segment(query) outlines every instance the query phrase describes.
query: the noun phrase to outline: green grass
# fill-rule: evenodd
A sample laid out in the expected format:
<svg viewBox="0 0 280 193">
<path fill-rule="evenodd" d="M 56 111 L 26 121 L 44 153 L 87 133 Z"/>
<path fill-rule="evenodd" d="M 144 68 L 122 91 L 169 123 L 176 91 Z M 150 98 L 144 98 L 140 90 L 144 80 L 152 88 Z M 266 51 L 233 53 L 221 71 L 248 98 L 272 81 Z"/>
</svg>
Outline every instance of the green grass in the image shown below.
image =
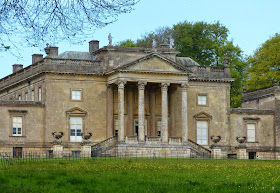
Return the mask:
<svg viewBox="0 0 280 193">
<path fill-rule="evenodd" d="M 75 161 L 64 161 L 37 163 L 21 164 L 0 168 L 0 192 L 15 192 L 19 193 L 28 192 L 93 192 L 166 192 L 267 192 L 280 192 L 280 161 L 234 160 L 216 160 L 210 159 L 206 160 L 192 159 L 179 160 L 175 159 L 127 159 L 118 160 L 110 159 Z"/>
</svg>

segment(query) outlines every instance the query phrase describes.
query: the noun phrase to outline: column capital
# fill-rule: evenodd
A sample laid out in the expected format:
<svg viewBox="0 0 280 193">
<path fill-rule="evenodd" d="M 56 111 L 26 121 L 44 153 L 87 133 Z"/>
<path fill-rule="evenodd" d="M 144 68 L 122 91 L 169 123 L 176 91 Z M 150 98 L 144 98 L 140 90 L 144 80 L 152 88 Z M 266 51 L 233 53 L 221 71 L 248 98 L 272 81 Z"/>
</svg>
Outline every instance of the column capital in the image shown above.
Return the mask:
<svg viewBox="0 0 280 193">
<path fill-rule="evenodd" d="M 138 89 L 141 90 L 145 90 L 145 86 L 147 83 L 148 82 L 139 81 L 138 84 Z"/>
<path fill-rule="evenodd" d="M 124 87 L 127 81 L 125 80 L 118 80 L 117 82 L 119 90 L 120 89 L 124 89 Z"/>
<path fill-rule="evenodd" d="M 170 83 L 161 83 L 161 88 L 162 90 L 167 91 L 168 89 L 168 85 L 169 87 Z"/>
<path fill-rule="evenodd" d="M 182 91 L 187 91 L 189 86 L 188 83 L 182 83 L 181 86 Z"/>
</svg>

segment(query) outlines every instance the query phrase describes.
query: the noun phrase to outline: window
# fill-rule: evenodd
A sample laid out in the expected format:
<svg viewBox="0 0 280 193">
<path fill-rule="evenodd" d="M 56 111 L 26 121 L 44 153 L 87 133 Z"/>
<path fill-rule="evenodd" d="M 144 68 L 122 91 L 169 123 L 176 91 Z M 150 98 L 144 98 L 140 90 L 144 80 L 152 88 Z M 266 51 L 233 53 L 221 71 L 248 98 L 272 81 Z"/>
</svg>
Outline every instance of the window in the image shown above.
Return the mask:
<svg viewBox="0 0 280 193">
<path fill-rule="evenodd" d="M 138 136 L 139 134 L 139 123 L 138 119 L 135 119 L 134 122 L 134 126 L 135 136 Z M 147 119 L 145 119 L 144 126 L 144 135 L 147 136 Z"/>
<path fill-rule="evenodd" d="M 13 158 L 22 158 L 22 147 L 13 147 Z"/>
<path fill-rule="evenodd" d="M 13 129 L 12 133 L 13 131 L 13 136 L 22 136 L 22 117 L 13 117 Z"/>
<path fill-rule="evenodd" d="M 42 91 L 41 87 L 39 87 L 38 92 L 38 100 L 41 101 L 42 101 Z"/>
<path fill-rule="evenodd" d="M 18 98 L 21 102 L 22 99 L 22 96 L 20 95 L 19 94 Z"/>
<path fill-rule="evenodd" d="M 161 120 L 158 120 L 157 123 L 157 136 L 161 136 Z"/>
<path fill-rule="evenodd" d="M 35 99 L 35 93 L 33 89 L 31 92 L 31 101 L 34 101 Z"/>
<path fill-rule="evenodd" d="M 197 98 L 197 104 L 200 105 L 207 105 L 207 95 L 198 95 Z"/>
<path fill-rule="evenodd" d="M 197 121 L 197 143 L 201 145 L 208 145 L 208 121 Z"/>
<path fill-rule="evenodd" d="M 71 93 L 72 97 L 70 98 L 73 100 L 81 100 L 81 90 L 72 90 Z"/>
<path fill-rule="evenodd" d="M 255 142 L 255 124 L 251 123 L 248 123 L 247 126 L 247 142 Z"/>
<path fill-rule="evenodd" d="M 70 117 L 70 141 L 73 142 L 81 142 L 82 140 L 81 134 L 82 130 L 82 117 Z"/>
<path fill-rule="evenodd" d="M 118 136 L 118 119 L 115 119 L 115 131 L 114 135 L 117 136 Z"/>
<path fill-rule="evenodd" d="M 28 92 L 26 92 L 25 95 L 25 100 L 28 101 Z"/>
</svg>

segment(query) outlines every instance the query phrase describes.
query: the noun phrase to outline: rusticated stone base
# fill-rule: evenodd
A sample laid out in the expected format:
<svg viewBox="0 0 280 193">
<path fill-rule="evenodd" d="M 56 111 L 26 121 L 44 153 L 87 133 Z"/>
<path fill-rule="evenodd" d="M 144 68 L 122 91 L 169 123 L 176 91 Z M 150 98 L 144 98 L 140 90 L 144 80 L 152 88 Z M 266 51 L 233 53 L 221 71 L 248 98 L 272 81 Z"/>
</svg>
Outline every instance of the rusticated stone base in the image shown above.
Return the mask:
<svg viewBox="0 0 280 193">
<path fill-rule="evenodd" d="M 157 145 L 145 144 L 134 144 L 136 145 L 128 144 L 118 144 L 117 146 L 107 152 L 108 153 L 112 156 L 123 157 L 149 157 L 153 158 L 158 157 L 179 158 L 189 158 L 191 155 L 191 147 L 187 145 L 178 146 L 166 144 Z"/>
</svg>

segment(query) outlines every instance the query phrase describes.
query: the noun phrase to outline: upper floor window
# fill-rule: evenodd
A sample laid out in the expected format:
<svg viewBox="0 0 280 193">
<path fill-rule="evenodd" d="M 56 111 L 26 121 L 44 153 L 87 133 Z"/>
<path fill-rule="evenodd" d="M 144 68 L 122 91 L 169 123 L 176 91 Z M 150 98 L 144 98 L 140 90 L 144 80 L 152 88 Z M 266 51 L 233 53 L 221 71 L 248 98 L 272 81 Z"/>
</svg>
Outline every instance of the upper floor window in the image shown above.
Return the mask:
<svg viewBox="0 0 280 193">
<path fill-rule="evenodd" d="M 18 97 L 18 100 L 22 101 L 20 100 L 22 100 L 22 96 L 20 94 Z"/>
<path fill-rule="evenodd" d="M 35 99 L 35 93 L 33 89 L 31 92 L 31 101 L 34 101 Z"/>
<path fill-rule="evenodd" d="M 71 99 L 74 100 L 81 100 L 82 98 L 81 93 L 82 95 L 82 91 L 80 90 L 72 90 L 71 93 Z"/>
<path fill-rule="evenodd" d="M 43 88 L 39 87 L 38 92 L 38 100 L 41 101 L 42 101 L 42 89 Z"/>
<path fill-rule="evenodd" d="M 13 136 L 22 136 L 22 117 L 15 117 L 17 116 L 13 117 L 13 129 L 12 133 L 13 131 Z"/>
<path fill-rule="evenodd" d="M 197 97 L 197 105 L 199 105 L 206 106 L 207 104 L 207 95 L 205 94 L 198 94 Z"/>
<path fill-rule="evenodd" d="M 28 101 L 28 92 L 26 92 L 25 95 L 25 100 Z"/>
</svg>

